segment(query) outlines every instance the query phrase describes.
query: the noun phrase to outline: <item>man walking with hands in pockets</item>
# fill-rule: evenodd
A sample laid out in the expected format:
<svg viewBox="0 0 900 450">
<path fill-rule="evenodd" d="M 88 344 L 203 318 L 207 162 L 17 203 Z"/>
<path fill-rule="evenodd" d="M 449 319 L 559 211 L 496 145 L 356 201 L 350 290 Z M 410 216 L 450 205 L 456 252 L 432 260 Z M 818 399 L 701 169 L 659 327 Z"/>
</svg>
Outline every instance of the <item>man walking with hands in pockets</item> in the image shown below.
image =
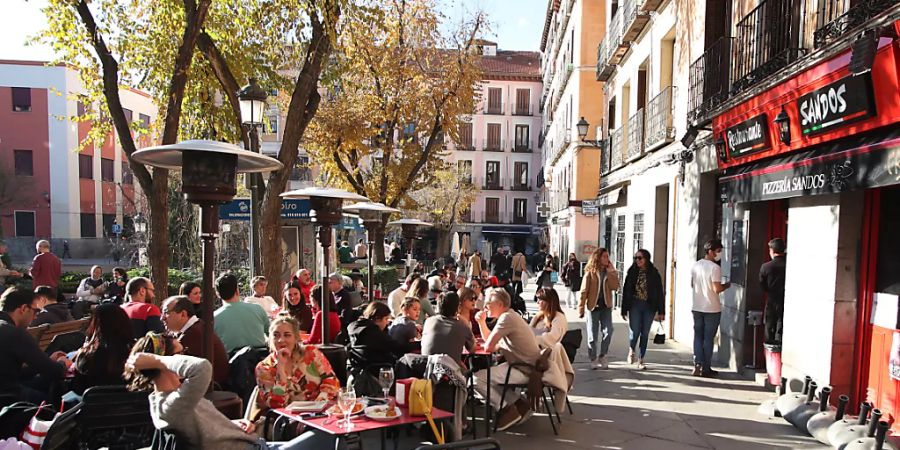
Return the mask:
<svg viewBox="0 0 900 450">
<path fill-rule="evenodd" d="M 719 373 L 711 369 L 713 346 L 713 341 L 718 331 L 721 318 L 721 306 L 719 294 L 730 287 L 730 282 L 722 283 L 720 263 L 723 246 L 720 240 L 714 239 L 704 243 L 705 256 L 694 264 L 692 271 L 693 306 L 692 310 L 694 322 L 694 365 L 693 376 L 714 377 Z"/>
</svg>

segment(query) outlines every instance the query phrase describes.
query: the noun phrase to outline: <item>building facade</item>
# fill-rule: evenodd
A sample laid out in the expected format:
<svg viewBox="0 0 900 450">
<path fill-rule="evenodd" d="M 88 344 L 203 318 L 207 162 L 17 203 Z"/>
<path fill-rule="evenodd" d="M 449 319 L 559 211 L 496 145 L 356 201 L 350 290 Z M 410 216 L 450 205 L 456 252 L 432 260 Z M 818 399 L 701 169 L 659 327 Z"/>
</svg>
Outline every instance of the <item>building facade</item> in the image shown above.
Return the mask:
<svg viewBox="0 0 900 450">
<path fill-rule="evenodd" d="M 603 84 L 596 81 L 597 47 L 604 35 L 607 1 L 564 0 L 549 2 L 541 42 L 541 74 L 543 85 L 540 107 L 543 120 L 543 127 L 540 137 L 543 172 L 542 200 L 546 205 L 549 215 L 547 229 L 550 253 L 562 258 L 573 252 L 584 263 L 597 246 L 599 234 L 598 218 L 594 210 L 583 208 L 583 201 L 595 201 L 599 189 L 600 149 L 596 145 L 585 143 L 577 133 L 576 125 L 582 117 L 591 124 L 585 139 L 595 140 L 605 115 Z"/>
<path fill-rule="evenodd" d="M 690 65 L 689 135 L 697 138 L 692 147 L 705 162 L 695 167 L 702 196 L 713 197 L 712 217 L 726 247 L 722 271 L 734 285 L 722 296 L 729 310 L 723 312 L 720 346 L 733 352 L 732 364 L 762 361 L 762 332 L 754 339 L 747 313 L 764 310 L 767 300 L 757 280 L 759 266 L 768 259 L 766 243 L 777 236 L 786 240 L 788 252 L 781 354 L 784 374 L 793 377 L 810 375 L 821 385 L 831 385 L 836 394 L 850 394 L 850 406 L 867 399 L 887 414 L 900 413 L 897 394 L 900 383 L 900 325 L 897 320 L 900 285 L 896 260 L 900 245 L 892 232 L 900 221 L 900 170 L 900 88 L 900 5 L 893 1 L 865 1 L 764 0 L 749 2 L 707 3 L 707 16 L 720 18 L 725 27 L 706 27 L 705 52 Z"/>
<path fill-rule="evenodd" d="M 48 66 L 43 62 L 21 61 L 0 61 L 0 106 L 0 148 L 0 171 L 15 182 L 5 183 L 4 200 L 0 215 L 4 235 L 14 257 L 30 259 L 37 239 L 51 239 L 57 252 L 62 252 L 62 240 L 69 240 L 71 257 L 82 258 L 106 257 L 110 249 L 109 237 L 114 235 L 113 224 L 133 228 L 132 218 L 142 201 L 118 139 L 112 134 L 100 145 L 89 145 L 78 152 L 79 146 L 91 130 L 90 122 L 69 120 L 85 113 L 77 98 L 82 88 L 76 71 L 63 65 Z M 148 94 L 123 87 L 119 92 L 128 122 L 140 121 L 148 130 L 156 117 L 156 108 Z M 138 147 L 149 145 L 150 137 L 138 137 Z"/>
<path fill-rule="evenodd" d="M 449 142 L 450 157 L 463 177 L 476 185 L 479 191 L 469 211 L 464 212 L 462 222 L 453 229 L 457 232 L 469 235 L 469 250 L 478 249 L 490 253 L 500 245 L 530 254 L 537 250 L 539 243 L 539 233 L 534 232 L 539 223 L 537 208 L 541 157 L 538 146 L 541 121 L 539 102 L 542 89 L 539 53 L 533 52 L 499 50 L 494 42 L 482 41 L 479 46 L 481 53 L 480 63 L 484 78 L 481 84 L 480 101 L 474 114 L 465 118 L 460 125 L 458 143 Z"/>
</svg>

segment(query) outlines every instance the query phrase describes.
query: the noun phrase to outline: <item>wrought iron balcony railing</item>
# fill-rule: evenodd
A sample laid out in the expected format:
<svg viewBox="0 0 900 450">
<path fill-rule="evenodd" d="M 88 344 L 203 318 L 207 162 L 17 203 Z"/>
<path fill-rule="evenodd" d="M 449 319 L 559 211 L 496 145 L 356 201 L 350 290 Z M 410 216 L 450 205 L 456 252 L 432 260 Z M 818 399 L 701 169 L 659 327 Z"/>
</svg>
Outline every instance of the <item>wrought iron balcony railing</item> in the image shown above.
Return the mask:
<svg viewBox="0 0 900 450">
<path fill-rule="evenodd" d="M 674 140 L 673 112 L 673 96 L 675 88 L 670 86 L 664 89 L 648 103 L 646 110 L 645 125 L 645 151 L 649 151 Z"/>
<path fill-rule="evenodd" d="M 505 140 L 499 139 L 483 139 L 481 149 L 488 152 L 503 152 L 505 149 Z"/>
<path fill-rule="evenodd" d="M 512 114 L 516 116 L 528 116 L 532 115 L 532 105 L 529 101 L 528 103 L 516 103 L 513 109 Z"/>
<path fill-rule="evenodd" d="M 529 191 L 532 189 L 531 180 L 529 179 L 524 182 L 520 179 L 516 178 L 509 179 L 507 184 L 510 188 L 510 190 L 515 191 Z"/>
<path fill-rule="evenodd" d="M 525 142 L 514 142 L 512 148 L 512 152 L 525 153 L 533 153 L 533 147 L 531 141 L 527 141 Z"/>
<path fill-rule="evenodd" d="M 505 104 L 501 102 L 500 104 L 495 103 L 485 102 L 483 112 L 488 115 L 503 115 L 505 110 Z"/>
<path fill-rule="evenodd" d="M 625 127 L 623 126 L 613 131 L 610 135 L 610 171 L 617 169 L 623 164 L 626 147 L 626 140 Z"/>
<path fill-rule="evenodd" d="M 610 158 L 610 139 L 606 139 L 602 141 L 601 150 L 601 170 L 600 168 L 601 175 L 607 174 L 610 170 L 611 163 Z"/>
<path fill-rule="evenodd" d="M 794 0 L 762 0 L 758 6 L 740 20 L 735 27 L 736 33 L 732 57 L 733 63 L 731 93 L 740 92 L 782 69 L 805 53 L 805 49 L 799 47 L 799 30 L 802 17 L 793 9 Z"/>
<path fill-rule="evenodd" d="M 717 40 L 696 60 L 689 66 L 689 87 L 688 124 L 707 124 L 712 118 L 708 115 L 713 109 L 728 98 L 729 90 L 732 37 L 722 37 Z"/>
<path fill-rule="evenodd" d="M 636 113 L 629 118 L 627 127 L 628 139 L 627 158 L 630 160 L 643 154 L 644 136 L 644 109 L 639 109 Z"/>
<path fill-rule="evenodd" d="M 823 47 L 848 34 L 897 3 L 897 0 L 866 0 L 853 2 L 853 6 L 848 6 L 848 0 L 820 0 L 818 10 L 819 25 L 813 35 L 814 45 L 816 49 Z"/>
</svg>

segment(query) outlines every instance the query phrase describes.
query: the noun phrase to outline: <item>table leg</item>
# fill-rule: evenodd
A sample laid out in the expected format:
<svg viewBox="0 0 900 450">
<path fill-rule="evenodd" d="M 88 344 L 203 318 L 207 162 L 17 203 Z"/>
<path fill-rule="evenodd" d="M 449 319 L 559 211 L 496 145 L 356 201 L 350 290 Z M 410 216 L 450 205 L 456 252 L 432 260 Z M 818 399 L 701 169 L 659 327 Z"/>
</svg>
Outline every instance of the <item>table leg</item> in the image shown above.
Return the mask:
<svg viewBox="0 0 900 450">
<path fill-rule="evenodd" d="M 491 374 L 492 358 L 488 355 L 487 376 L 487 389 L 486 410 L 485 414 L 486 422 L 486 437 L 490 437 L 491 432 L 492 406 L 490 402 L 491 390 L 491 382 L 492 378 Z"/>
<path fill-rule="evenodd" d="M 386 430 L 387 429 L 383 428 L 381 430 L 381 450 L 385 450 L 386 438 Z"/>
</svg>

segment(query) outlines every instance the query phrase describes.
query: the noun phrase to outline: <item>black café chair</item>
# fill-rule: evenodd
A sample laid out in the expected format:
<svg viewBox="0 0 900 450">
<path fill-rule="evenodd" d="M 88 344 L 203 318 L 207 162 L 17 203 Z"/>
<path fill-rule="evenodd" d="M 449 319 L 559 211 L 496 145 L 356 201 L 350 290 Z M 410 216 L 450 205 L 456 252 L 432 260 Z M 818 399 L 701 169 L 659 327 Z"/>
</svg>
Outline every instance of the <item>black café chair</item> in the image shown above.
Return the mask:
<svg viewBox="0 0 900 450">
<path fill-rule="evenodd" d="M 492 438 L 481 438 L 483 439 L 470 440 L 444 444 L 423 445 L 416 448 L 415 450 L 454 450 L 458 449 L 481 450 L 500 450 L 501 447 L 498 441 Z"/>
<path fill-rule="evenodd" d="M 151 444 L 155 429 L 150 414 L 148 396 L 147 392 L 129 392 L 122 386 L 96 386 L 85 391 L 81 403 L 60 415 L 53 423 L 48 431 L 43 448 L 56 449 L 68 449 L 74 444 L 79 448 L 121 450 L 133 450 L 147 447 Z"/>
<path fill-rule="evenodd" d="M 513 368 L 519 368 L 523 373 L 527 374 L 536 369 L 534 365 L 520 362 L 509 362 L 508 369 L 504 381 L 500 386 L 502 387 L 501 392 L 501 402 L 498 409 L 500 412 L 504 407 L 505 395 L 510 390 L 527 390 L 529 383 L 511 383 L 509 380 L 510 374 Z M 554 434 L 558 435 L 557 422 L 554 418 L 554 407 L 547 393 L 548 386 L 544 384 L 541 390 L 541 394 L 544 406 Z M 493 426 L 494 433 L 497 433 L 498 422 L 495 418 Z M 557 413 L 557 421 L 559 419 Z"/>
</svg>

